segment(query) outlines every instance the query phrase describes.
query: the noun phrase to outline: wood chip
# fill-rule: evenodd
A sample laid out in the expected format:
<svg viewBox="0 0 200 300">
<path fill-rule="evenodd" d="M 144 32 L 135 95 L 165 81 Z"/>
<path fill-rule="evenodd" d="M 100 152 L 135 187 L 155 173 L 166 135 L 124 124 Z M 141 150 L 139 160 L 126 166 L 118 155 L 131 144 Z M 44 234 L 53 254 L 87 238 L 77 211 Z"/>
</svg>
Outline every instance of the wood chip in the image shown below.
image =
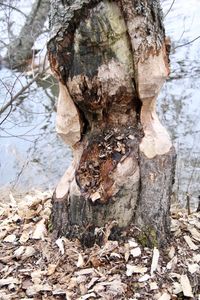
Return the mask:
<svg viewBox="0 0 200 300">
<path fill-rule="evenodd" d="M 190 249 L 195 251 L 196 250 L 198 249 L 198 246 L 194 244 L 190 237 L 191 236 L 186 236 L 185 234 L 184 238 L 186 242 L 190 248 Z"/>
<path fill-rule="evenodd" d="M 195 228 L 188 228 L 188 229 L 190 232 L 192 236 L 195 240 L 200 241 L 200 232 Z"/>
<path fill-rule="evenodd" d="M 55 243 L 56 243 L 56 244 L 59 248 L 60 253 L 63 255 L 65 252 L 64 246 L 64 242 L 63 238 L 58 238 L 60 239 L 57 239 Z"/>
<path fill-rule="evenodd" d="M 154 247 L 153 254 L 152 262 L 151 267 L 151 272 L 150 270 L 151 276 L 152 276 L 155 271 L 156 271 L 158 266 L 159 256 L 160 254 L 158 249 Z"/>
<path fill-rule="evenodd" d="M 16 240 L 16 235 L 15 234 L 11 234 L 11 235 L 6 236 L 6 238 L 4 238 L 4 242 L 14 243 Z"/>
<path fill-rule="evenodd" d="M 171 247 L 168 254 L 169 258 L 172 259 L 174 257 L 175 253 L 175 248 L 176 247 L 172 246 Z"/>
<path fill-rule="evenodd" d="M 44 239 L 47 234 L 47 232 L 45 224 L 45 219 L 43 219 L 37 223 L 36 226 L 36 227 L 33 233 L 32 238 L 35 239 L 39 239 L 44 240 Z"/>
<path fill-rule="evenodd" d="M 79 269 L 79 267 L 83 267 L 85 263 L 84 264 L 84 260 L 83 257 L 81 253 L 79 253 L 78 260 L 76 265 Z"/>
<path fill-rule="evenodd" d="M 193 274 L 199 271 L 199 265 L 197 264 L 188 264 L 188 271 L 192 274 Z"/>
<path fill-rule="evenodd" d="M 161 298 L 160 296 L 158 300 L 170 300 L 171 298 L 171 297 L 168 293 L 163 293 L 165 294 L 162 294 Z"/>
<path fill-rule="evenodd" d="M 90 197 L 93 203 L 101 198 L 101 196 L 99 192 L 94 192 L 96 193 L 93 193 Z"/>
<path fill-rule="evenodd" d="M 183 293 L 185 297 L 192 297 L 192 298 L 194 297 L 192 292 L 192 288 L 189 280 L 187 276 L 188 275 L 181 275 L 180 282 L 180 283 L 182 287 Z"/>
<path fill-rule="evenodd" d="M 1 279 L 0 280 L 0 287 L 7 286 L 12 283 L 15 284 L 19 284 L 19 280 L 17 278 L 11 277 L 7 277 L 9 278 Z"/>
<path fill-rule="evenodd" d="M 132 276 L 133 273 L 143 273 L 147 272 L 147 268 L 145 267 L 140 266 L 136 265 L 132 265 L 128 264 L 126 266 L 127 269 L 126 274 L 128 276 Z"/>
<path fill-rule="evenodd" d="M 150 285 L 150 290 L 154 290 L 158 289 L 158 286 L 156 282 L 152 282 L 148 285 Z"/>
<path fill-rule="evenodd" d="M 182 287 L 180 283 L 176 282 L 174 282 L 173 285 L 173 290 L 172 290 L 175 295 L 176 295 L 182 292 Z"/>
<path fill-rule="evenodd" d="M 145 275 L 139 278 L 138 281 L 140 282 L 144 282 L 148 281 L 151 277 L 150 275 L 146 274 Z"/>
<path fill-rule="evenodd" d="M 130 250 L 130 254 L 134 257 L 137 257 L 141 255 L 141 249 L 139 247 L 135 247 L 137 248 L 134 248 Z"/>
</svg>

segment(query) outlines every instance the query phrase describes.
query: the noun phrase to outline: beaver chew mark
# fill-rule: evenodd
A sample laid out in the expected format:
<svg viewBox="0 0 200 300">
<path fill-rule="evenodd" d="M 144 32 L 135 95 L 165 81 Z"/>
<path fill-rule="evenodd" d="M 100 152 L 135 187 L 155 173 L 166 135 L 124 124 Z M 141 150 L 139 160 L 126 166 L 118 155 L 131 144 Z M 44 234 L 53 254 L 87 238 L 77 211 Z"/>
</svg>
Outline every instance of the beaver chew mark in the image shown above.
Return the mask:
<svg viewBox="0 0 200 300">
<path fill-rule="evenodd" d="M 113 187 L 114 181 L 112 177 L 113 172 L 117 165 L 120 161 L 126 158 L 129 153 L 134 151 L 136 147 L 138 137 L 138 133 L 132 126 L 127 128 L 113 129 L 106 129 L 101 133 L 97 132 L 92 135 L 87 149 L 85 149 L 81 158 L 79 166 L 76 172 L 76 180 L 81 190 L 83 196 L 93 202 L 98 202 L 105 203 L 112 197 L 113 193 Z"/>
</svg>

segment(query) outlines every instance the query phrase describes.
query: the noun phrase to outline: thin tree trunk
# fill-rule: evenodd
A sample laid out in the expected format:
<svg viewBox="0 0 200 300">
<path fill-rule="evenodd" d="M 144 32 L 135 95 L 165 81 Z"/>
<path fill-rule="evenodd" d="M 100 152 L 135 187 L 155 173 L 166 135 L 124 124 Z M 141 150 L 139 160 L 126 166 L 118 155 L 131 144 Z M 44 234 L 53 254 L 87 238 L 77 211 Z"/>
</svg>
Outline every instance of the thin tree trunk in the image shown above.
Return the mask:
<svg viewBox="0 0 200 300">
<path fill-rule="evenodd" d="M 156 245 L 165 243 L 169 230 L 169 215 L 171 191 L 174 177 L 175 153 L 168 134 L 160 123 L 156 114 L 155 102 L 158 94 L 169 72 L 161 10 L 158 1 L 134 1 L 130 0 L 110 1 L 105 0 L 99 1 L 84 0 L 66 1 L 52 0 L 51 15 L 52 35 L 48 44 L 49 59 L 52 70 L 58 79 L 60 86 L 60 93 L 58 102 L 57 125 L 57 130 L 66 142 L 72 146 L 74 157 L 74 161 L 59 183 L 54 194 L 52 221 L 56 233 L 79 237 L 88 245 L 94 243 L 96 232 L 95 228 L 113 224 L 120 228 L 124 228 L 135 223 L 141 230 L 140 238 L 147 244 Z"/>
<path fill-rule="evenodd" d="M 28 59 L 32 58 L 33 52 L 32 48 L 37 38 L 41 34 L 50 9 L 50 0 L 35 0 L 31 11 L 29 16 L 28 16 L 26 21 L 20 32 L 19 36 L 15 40 L 11 42 L 5 59 L 8 63 L 11 68 L 18 68 L 27 64 Z"/>
</svg>

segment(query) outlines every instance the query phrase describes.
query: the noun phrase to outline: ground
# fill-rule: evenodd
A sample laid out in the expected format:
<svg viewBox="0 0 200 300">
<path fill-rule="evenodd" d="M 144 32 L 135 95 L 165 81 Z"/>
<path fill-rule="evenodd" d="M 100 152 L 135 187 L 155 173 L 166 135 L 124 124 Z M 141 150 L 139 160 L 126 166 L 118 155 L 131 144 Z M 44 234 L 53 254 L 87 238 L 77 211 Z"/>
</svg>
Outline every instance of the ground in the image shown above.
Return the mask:
<svg viewBox="0 0 200 300">
<path fill-rule="evenodd" d="M 200 213 L 187 214 L 185 210 L 173 209 L 171 220 L 171 236 L 168 245 L 163 249 L 150 249 L 136 240 L 137 228 L 131 228 L 117 240 L 107 240 L 110 230 L 109 226 L 103 231 L 104 243 L 101 247 L 95 244 L 92 248 L 83 248 L 77 240 L 70 241 L 64 237 L 56 239 L 51 232 L 50 216 L 51 212 L 51 193 L 35 192 L 35 195 L 27 195 L 21 199 L 16 199 L 10 194 L 9 203 L 0 203 L 0 300 L 15 299 L 36 299 L 65 299 L 69 300 L 102 299 L 106 300 L 119 299 L 139 300 L 154 299 L 164 300 L 177 299 L 200 299 Z"/>
</svg>

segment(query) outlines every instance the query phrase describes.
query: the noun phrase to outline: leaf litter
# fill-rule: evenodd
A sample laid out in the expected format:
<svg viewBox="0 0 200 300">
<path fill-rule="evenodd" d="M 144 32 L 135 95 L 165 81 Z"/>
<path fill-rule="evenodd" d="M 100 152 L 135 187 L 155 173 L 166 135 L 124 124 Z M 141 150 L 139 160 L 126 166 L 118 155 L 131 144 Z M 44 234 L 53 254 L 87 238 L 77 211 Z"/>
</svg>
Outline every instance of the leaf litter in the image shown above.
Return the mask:
<svg viewBox="0 0 200 300">
<path fill-rule="evenodd" d="M 29 195 L 17 201 L 11 193 L 8 204 L 0 203 L 0 300 L 26 300 L 30 299 L 41 300 L 65 299 L 70 300 L 100 299 L 107 300 L 122 299 L 133 300 L 160 299 L 158 300 L 200 299 L 200 213 L 187 214 L 185 210 L 172 212 L 171 238 L 170 243 L 165 249 L 150 249 L 141 245 L 134 237 L 134 228 L 120 241 L 111 241 L 106 238 L 103 246 L 95 245 L 91 248 L 83 249 L 78 240 L 71 241 L 64 237 L 55 240 L 50 230 L 51 196 L 50 192 L 41 193 L 36 191 L 34 195 Z"/>
</svg>

